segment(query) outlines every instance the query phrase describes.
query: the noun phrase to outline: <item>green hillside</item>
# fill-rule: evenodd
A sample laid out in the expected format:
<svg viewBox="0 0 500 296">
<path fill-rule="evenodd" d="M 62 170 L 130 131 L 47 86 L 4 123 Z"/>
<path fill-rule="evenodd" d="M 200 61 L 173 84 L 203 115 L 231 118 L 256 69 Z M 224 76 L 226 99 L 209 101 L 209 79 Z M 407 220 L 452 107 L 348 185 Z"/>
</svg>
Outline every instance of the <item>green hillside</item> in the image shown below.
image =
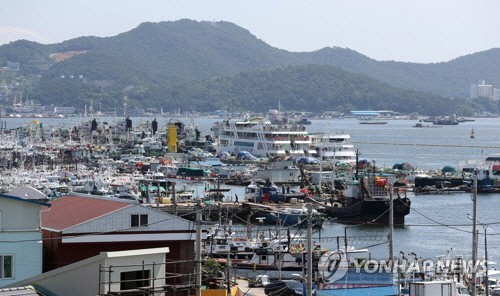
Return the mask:
<svg viewBox="0 0 500 296">
<path fill-rule="evenodd" d="M 111 37 L 80 37 L 57 44 L 45 45 L 23 40 L 0 46 L 0 65 L 9 62 L 20 62 L 20 71 L 15 75 L 29 77 L 27 85 L 22 88 L 30 98 L 45 104 L 69 105 L 81 107 L 92 99 L 100 102 L 103 107 L 117 107 L 125 95 L 129 96 L 131 105 L 156 106 L 157 100 L 164 101 L 165 94 L 158 93 L 159 89 L 174 91 L 177 96 L 186 96 L 206 86 L 209 81 L 239 81 L 240 87 L 250 92 L 260 92 L 257 85 L 243 79 L 257 70 L 265 70 L 257 73 L 275 73 L 273 69 L 301 65 L 327 65 L 339 67 L 350 72 L 362 74 L 394 87 L 450 97 L 461 98 L 468 97 L 471 83 L 483 80 L 500 87 L 500 48 L 461 57 L 445 63 L 427 64 L 406 63 L 390 61 L 376 61 L 352 50 L 335 47 L 309 52 L 294 53 L 272 47 L 242 28 L 227 22 L 198 22 L 187 19 L 173 22 L 143 23 L 133 30 Z M 270 93 L 274 97 L 278 95 L 285 99 L 297 98 L 297 102 L 288 105 L 301 106 L 300 98 L 312 96 L 303 92 L 307 86 L 297 87 L 292 77 L 280 77 L 283 84 L 289 84 L 294 93 L 290 93 L 281 88 L 282 94 Z M 371 97 L 371 90 L 351 84 L 351 92 L 357 92 L 362 88 L 368 92 L 358 96 Z M 319 89 L 328 89 L 329 85 L 318 85 L 326 81 L 321 79 L 314 82 Z M 68 53 L 77 52 L 66 59 L 53 58 Z M 213 92 L 218 92 L 220 87 L 227 91 L 226 86 L 212 85 Z M 424 98 L 437 98 L 437 96 L 419 94 Z M 390 92 L 404 92 L 392 87 Z M 241 102 L 241 108 L 250 102 Z M 373 102 L 364 102 L 369 106 Z"/>
<path fill-rule="evenodd" d="M 151 90 L 146 94 L 137 93 L 130 96 L 136 101 L 142 101 L 148 104 L 160 104 L 165 110 L 178 108 L 205 111 L 220 109 L 231 110 L 241 109 L 246 110 L 266 111 L 278 107 L 278 102 L 288 110 L 298 110 L 319 112 L 328 110 L 347 111 L 355 109 L 370 110 L 379 110 L 386 109 L 407 113 L 416 112 L 433 115 L 454 113 L 468 115 L 472 114 L 473 107 L 463 99 L 451 99 L 415 91 L 405 90 L 396 88 L 359 74 L 352 73 L 336 67 L 320 65 L 305 65 L 284 67 L 271 70 L 256 70 L 239 74 L 231 78 L 216 78 L 195 83 L 191 83 L 173 87 L 159 87 Z M 154 101 L 147 101 L 148 97 L 154 98 Z"/>
</svg>

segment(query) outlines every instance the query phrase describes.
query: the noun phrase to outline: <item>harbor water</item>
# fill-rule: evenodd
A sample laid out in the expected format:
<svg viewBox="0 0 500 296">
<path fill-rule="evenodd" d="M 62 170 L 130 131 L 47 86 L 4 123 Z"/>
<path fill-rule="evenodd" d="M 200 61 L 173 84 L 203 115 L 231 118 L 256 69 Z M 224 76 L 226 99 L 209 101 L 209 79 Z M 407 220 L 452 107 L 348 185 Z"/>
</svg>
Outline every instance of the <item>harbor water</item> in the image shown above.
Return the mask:
<svg viewBox="0 0 500 296">
<path fill-rule="evenodd" d="M 406 162 L 420 169 L 440 169 L 445 166 L 457 166 L 459 162 L 469 160 L 481 160 L 491 153 L 500 153 L 500 118 L 482 118 L 452 126 L 443 126 L 436 128 L 413 128 L 418 120 L 388 120 L 388 124 L 378 125 L 359 124 L 358 120 L 350 118 L 346 119 L 311 120 L 312 124 L 307 127 L 309 132 L 345 132 L 350 134 L 352 143 L 361 153 L 360 158 L 375 162 L 377 166 L 391 166 L 396 163 Z M 409 195 L 412 201 L 411 213 L 406 217 L 405 226 L 396 227 L 394 233 L 395 237 L 394 248 L 396 256 L 400 251 L 406 254 L 414 252 L 418 257 L 429 258 L 444 254 L 452 248 L 454 254 L 470 258 L 472 243 L 472 227 L 467 215 L 472 213 L 471 193 L 451 193 L 439 195 Z M 358 248 L 370 246 L 369 250 L 373 258 L 383 259 L 388 257 L 387 233 L 389 228 L 382 226 L 357 226 L 341 224 L 334 221 L 326 221 L 320 233 L 314 233 L 317 237 L 321 235 L 323 239 L 322 245 L 329 248 L 337 248 L 337 241 L 325 239 L 327 237 L 343 236 L 346 231 L 349 238 L 349 245 Z M 500 194 L 479 194 L 477 200 L 477 216 L 480 223 L 491 225 L 487 228 L 488 238 L 488 254 L 491 260 L 496 261 L 500 259 Z M 82 118 L 52 119 L 2 118 L 8 129 L 32 123 L 35 119 L 47 125 L 70 126 L 78 124 Z M 211 123 L 221 119 L 205 118 L 177 118 L 187 124 L 191 122 L 197 125 L 203 133 L 210 133 Z M 479 257 L 484 257 L 484 229 L 479 225 Z M 238 194 L 241 201 L 243 194 L 243 187 L 229 186 L 231 195 Z M 158 118 L 158 124 L 166 124 L 171 118 Z M 152 120 L 152 118 L 132 118 L 134 124 L 140 121 Z M 106 118 L 110 123 L 124 118 Z M 475 133 L 475 138 L 469 137 L 473 128 Z"/>
</svg>

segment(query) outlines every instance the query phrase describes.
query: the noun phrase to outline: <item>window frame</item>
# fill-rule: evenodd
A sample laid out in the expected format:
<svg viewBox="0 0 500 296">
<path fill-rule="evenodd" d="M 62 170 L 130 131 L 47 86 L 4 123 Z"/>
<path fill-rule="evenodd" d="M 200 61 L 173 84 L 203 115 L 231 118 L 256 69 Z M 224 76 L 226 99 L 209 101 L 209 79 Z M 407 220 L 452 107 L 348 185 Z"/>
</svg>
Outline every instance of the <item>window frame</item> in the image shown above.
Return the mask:
<svg viewBox="0 0 500 296">
<path fill-rule="evenodd" d="M 0 279 L 13 279 L 15 278 L 14 274 L 14 254 L 0 254 Z M 10 267 L 10 276 L 8 277 L 5 276 L 5 257 L 9 257 L 11 258 Z"/>
<path fill-rule="evenodd" d="M 133 228 L 145 228 L 149 227 L 149 214 L 131 214 L 130 221 L 130 227 Z M 144 221 L 147 223 L 143 223 L 143 218 L 147 219 Z M 134 219 L 137 219 L 137 221 L 134 221 Z"/>
<path fill-rule="evenodd" d="M 154 279 L 151 279 L 152 271 L 151 269 L 145 269 L 143 270 L 136 270 L 124 271 L 120 272 L 120 290 L 127 290 L 140 288 L 145 287 L 149 287 Z M 129 278 L 132 277 L 132 279 Z"/>
</svg>

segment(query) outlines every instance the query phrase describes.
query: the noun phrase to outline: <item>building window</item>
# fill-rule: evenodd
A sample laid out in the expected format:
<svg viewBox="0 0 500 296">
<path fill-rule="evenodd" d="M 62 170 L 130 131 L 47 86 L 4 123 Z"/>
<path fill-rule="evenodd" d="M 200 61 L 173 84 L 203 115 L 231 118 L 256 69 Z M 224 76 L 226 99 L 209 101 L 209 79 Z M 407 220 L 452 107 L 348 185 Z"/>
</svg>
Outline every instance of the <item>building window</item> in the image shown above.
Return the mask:
<svg viewBox="0 0 500 296">
<path fill-rule="evenodd" d="M 128 290 L 135 289 L 143 287 L 146 287 L 150 286 L 150 282 L 151 270 L 139 270 L 135 271 L 121 272 L 120 275 L 120 290 Z"/>
<path fill-rule="evenodd" d="M 131 227 L 147 227 L 148 225 L 148 214 L 132 214 L 131 217 Z"/>
<path fill-rule="evenodd" d="M 11 255 L 0 255 L 0 278 L 5 279 L 9 278 L 13 278 L 13 256 Z"/>
</svg>

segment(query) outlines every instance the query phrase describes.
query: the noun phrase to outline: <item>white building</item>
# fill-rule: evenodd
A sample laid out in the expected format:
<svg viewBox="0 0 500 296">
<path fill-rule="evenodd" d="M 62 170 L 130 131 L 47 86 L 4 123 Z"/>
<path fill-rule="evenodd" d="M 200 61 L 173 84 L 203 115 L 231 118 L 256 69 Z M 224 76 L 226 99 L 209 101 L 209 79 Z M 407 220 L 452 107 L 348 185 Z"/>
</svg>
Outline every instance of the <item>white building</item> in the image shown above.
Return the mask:
<svg viewBox="0 0 500 296">
<path fill-rule="evenodd" d="M 494 88 L 493 91 L 493 96 L 494 100 L 498 100 L 496 101 L 500 100 L 500 89 Z"/>
<path fill-rule="evenodd" d="M 485 84 L 485 82 L 483 79 L 482 84 L 472 84 L 471 87 L 471 97 L 472 99 L 480 97 L 493 99 L 494 95 L 494 90 L 492 85 L 490 84 Z"/>
<path fill-rule="evenodd" d="M 102 252 L 98 255 L 15 283 L 10 286 L 21 286 L 32 285 L 50 291 L 51 295 L 71 295 L 75 296 L 98 295 L 118 295 L 140 289 L 148 295 L 165 295 L 159 291 L 165 290 L 165 276 L 166 254 L 169 253 L 169 248 L 151 248 L 126 251 Z"/>
<path fill-rule="evenodd" d="M 37 275 L 42 273 L 42 232 L 40 226 L 40 213 L 42 205 L 50 207 L 50 204 L 34 200 L 26 199 L 9 195 L 0 194 L 0 242 L 0 282 L 0 287 Z"/>
</svg>

